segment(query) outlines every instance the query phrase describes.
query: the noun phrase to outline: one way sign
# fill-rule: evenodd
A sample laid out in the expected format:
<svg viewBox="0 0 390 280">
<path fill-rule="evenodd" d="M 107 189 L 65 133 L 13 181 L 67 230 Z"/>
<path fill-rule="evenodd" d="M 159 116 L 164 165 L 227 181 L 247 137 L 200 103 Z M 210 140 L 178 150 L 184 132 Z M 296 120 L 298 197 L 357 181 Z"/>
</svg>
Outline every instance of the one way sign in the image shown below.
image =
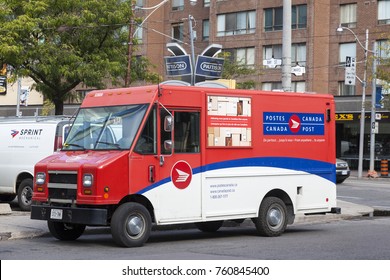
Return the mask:
<svg viewBox="0 0 390 280">
<path fill-rule="evenodd" d="M 346 58 L 345 77 L 345 84 L 348 85 L 355 85 L 356 77 L 356 57 L 351 57 L 347 56 Z"/>
</svg>

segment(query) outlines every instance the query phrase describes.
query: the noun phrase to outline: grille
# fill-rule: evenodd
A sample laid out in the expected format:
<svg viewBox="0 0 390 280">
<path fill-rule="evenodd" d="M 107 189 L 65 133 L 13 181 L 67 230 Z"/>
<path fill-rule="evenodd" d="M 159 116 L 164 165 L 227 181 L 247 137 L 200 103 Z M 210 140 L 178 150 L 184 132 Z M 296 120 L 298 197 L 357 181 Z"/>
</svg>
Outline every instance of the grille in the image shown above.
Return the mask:
<svg viewBox="0 0 390 280">
<path fill-rule="evenodd" d="M 56 173 L 55 173 L 50 173 L 49 176 L 49 183 L 53 183 L 70 184 L 77 184 L 77 173 L 75 174 Z"/>
<path fill-rule="evenodd" d="M 75 202 L 77 197 L 77 172 L 73 171 L 49 171 L 49 181 L 48 186 L 49 196 L 49 200 L 53 202 L 66 203 Z"/>
<path fill-rule="evenodd" d="M 59 199 L 64 200 L 62 199 L 69 200 L 76 200 L 77 190 L 73 189 L 69 189 L 59 188 L 60 189 L 54 188 L 49 188 L 49 198 L 52 199 Z"/>
</svg>

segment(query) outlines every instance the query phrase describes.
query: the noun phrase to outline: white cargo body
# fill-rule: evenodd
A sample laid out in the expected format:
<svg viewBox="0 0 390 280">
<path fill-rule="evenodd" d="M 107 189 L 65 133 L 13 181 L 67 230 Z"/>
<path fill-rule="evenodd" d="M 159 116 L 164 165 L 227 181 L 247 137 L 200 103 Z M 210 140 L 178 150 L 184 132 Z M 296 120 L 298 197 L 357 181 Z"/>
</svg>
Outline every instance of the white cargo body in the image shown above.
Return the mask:
<svg viewBox="0 0 390 280">
<path fill-rule="evenodd" d="M 30 210 L 33 183 L 34 165 L 42 159 L 52 154 L 61 147 L 70 123 L 68 117 L 59 117 L 51 116 L 49 117 L 42 117 L 0 118 L 0 201 L 5 202 L 11 202 L 17 195 L 19 205 L 22 210 Z"/>
</svg>

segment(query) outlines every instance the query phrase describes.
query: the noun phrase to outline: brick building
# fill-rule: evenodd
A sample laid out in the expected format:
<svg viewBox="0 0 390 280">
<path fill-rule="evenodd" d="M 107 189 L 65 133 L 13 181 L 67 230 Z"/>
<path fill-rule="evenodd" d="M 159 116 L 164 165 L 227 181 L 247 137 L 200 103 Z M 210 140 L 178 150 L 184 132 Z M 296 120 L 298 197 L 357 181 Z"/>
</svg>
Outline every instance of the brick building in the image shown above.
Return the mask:
<svg viewBox="0 0 390 280">
<path fill-rule="evenodd" d="M 390 0 L 292 0 L 292 26 L 291 65 L 305 66 L 305 74 L 298 76 L 292 75 L 292 91 L 327 92 L 335 95 L 337 112 L 337 150 L 338 156 L 347 159 L 353 167 L 357 166 L 357 152 L 362 102 L 363 83 L 359 81 L 364 78 L 366 30 L 368 30 L 367 75 L 366 95 L 367 95 L 364 150 L 364 167 L 368 168 L 370 132 L 370 98 L 372 91 L 371 49 L 378 48 L 380 56 L 387 56 L 382 49 L 387 43 L 390 33 Z M 211 43 L 222 44 L 223 50 L 231 52 L 233 59 L 259 70 L 259 74 L 238 78 L 237 82 L 252 80 L 256 89 L 274 90 L 282 88 L 281 78 L 282 72 L 281 67 L 271 68 L 264 68 L 262 60 L 282 58 L 283 0 L 248 0 L 244 1 L 232 0 L 167 0 L 150 16 L 150 10 L 137 11 L 143 17 L 148 16 L 138 35 L 143 39 L 137 54 L 146 56 L 153 62 L 158 72 L 165 78 L 163 57 L 171 54 L 166 50 L 166 43 L 178 41 L 187 52 L 191 53 L 190 43 L 189 14 L 194 18 L 193 29 L 196 34 L 195 46 L 195 55 L 199 54 Z M 379 132 L 376 136 L 376 159 L 390 158 L 390 112 L 384 109 L 376 109 L 380 115 L 379 124 Z M 345 56 L 356 57 L 356 85 L 345 85 Z M 163 2 L 160 0 L 136 1 L 144 7 L 151 7 Z M 336 31 L 340 25 L 344 28 L 342 33 Z"/>
</svg>

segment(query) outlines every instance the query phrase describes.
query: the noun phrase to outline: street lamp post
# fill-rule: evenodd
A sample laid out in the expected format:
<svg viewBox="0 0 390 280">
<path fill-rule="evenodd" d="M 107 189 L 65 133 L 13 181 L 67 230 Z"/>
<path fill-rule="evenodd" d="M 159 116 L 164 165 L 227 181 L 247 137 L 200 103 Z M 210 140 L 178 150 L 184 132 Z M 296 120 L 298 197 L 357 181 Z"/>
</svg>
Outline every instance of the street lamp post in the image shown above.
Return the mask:
<svg viewBox="0 0 390 280">
<path fill-rule="evenodd" d="M 342 32 L 343 30 L 347 30 L 353 34 L 355 38 L 359 45 L 363 48 L 364 52 L 364 74 L 362 84 L 363 89 L 362 90 L 362 103 L 361 108 L 360 127 L 359 150 L 358 173 L 358 178 L 362 177 L 363 162 L 364 142 L 364 137 L 365 115 L 365 101 L 366 97 L 367 77 L 367 68 L 368 52 L 375 53 L 374 51 L 368 49 L 368 36 L 370 30 L 366 29 L 365 36 L 365 46 L 361 43 L 354 31 L 347 27 L 342 27 L 344 26 L 339 25 L 336 32 Z M 371 131 L 370 135 L 371 143 L 370 145 L 375 147 L 375 136 L 373 133 L 372 123 L 371 126 Z M 371 118 L 374 113 L 375 117 L 375 95 L 373 90 L 372 102 L 374 102 L 371 113 Z M 371 147 L 370 148 L 370 170 L 373 171 L 371 160 Z M 373 74 L 376 71 L 373 66 Z M 373 86 L 375 83 L 373 81 Z M 375 126 L 375 119 L 374 124 Z"/>
<path fill-rule="evenodd" d="M 360 127 L 359 147 L 358 170 L 358 178 L 362 177 L 363 162 L 364 144 L 365 117 L 365 101 L 366 97 L 367 75 L 367 66 L 368 38 L 368 34 L 369 32 L 367 28 L 366 30 L 365 45 L 364 47 L 362 44 L 355 33 L 350 29 L 346 27 L 342 27 L 341 25 L 337 28 L 337 32 L 342 32 L 343 30 L 347 30 L 353 34 L 356 40 L 359 44 L 364 50 L 364 72 L 362 84 L 362 102 L 361 106 Z"/>
</svg>

